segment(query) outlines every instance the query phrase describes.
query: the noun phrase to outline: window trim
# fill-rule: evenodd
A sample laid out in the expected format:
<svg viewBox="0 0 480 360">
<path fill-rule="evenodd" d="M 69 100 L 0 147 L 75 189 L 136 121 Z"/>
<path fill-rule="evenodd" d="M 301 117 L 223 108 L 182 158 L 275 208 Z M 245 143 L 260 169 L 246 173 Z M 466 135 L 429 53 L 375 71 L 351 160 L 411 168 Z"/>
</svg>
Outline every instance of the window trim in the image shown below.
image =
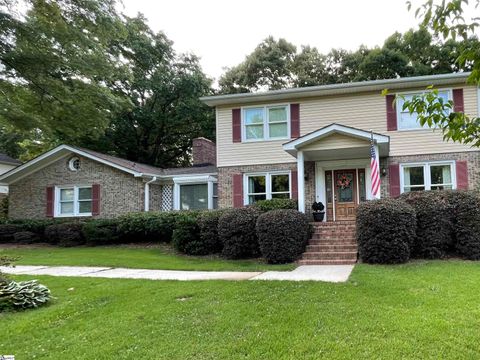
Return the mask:
<svg viewBox="0 0 480 360">
<path fill-rule="evenodd" d="M 81 217 L 91 217 L 93 212 L 85 213 L 79 213 L 79 207 L 81 200 L 78 199 L 79 193 L 79 189 L 88 188 L 92 189 L 92 197 L 90 201 L 93 207 L 93 185 L 63 185 L 59 186 L 55 186 L 55 192 L 54 215 L 55 218 Z M 74 192 L 73 203 L 74 209 L 74 213 L 62 214 L 60 210 L 61 202 L 61 190 L 66 189 L 72 189 L 73 187 Z"/>
<path fill-rule="evenodd" d="M 257 105 L 247 106 L 241 107 L 241 136 L 242 142 L 248 143 L 249 142 L 253 142 L 270 141 L 290 139 L 291 137 L 291 126 L 290 103 L 281 103 L 279 104 Z M 268 114 L 268 108 L 286 107 L 287 121 L 286 120 L 287 128 L 287 135 L 284 137 L 270 137 L 269 123 Z M 263 108 L 263 138 L 257 139 L 246 139 L 246 127 L 249 126 L 245 123 L 246 117 L 245 112 L 249 109 L 254 109 L 257 108 Z"/>
<path fill-rule="evenodd" d="M 415 128 L 402 128 L 400 125 L 400 118 L 402 113 L 402 109 L 400 105 L 400 98 L 396 96 L 395 100 L 397 127 L 397 131 L 415 131 L 428 130 L 431 128 L 422 126 Z M 410 95 L 414 96 L 424 94 L 433 90 L 422 90 L 420 91 L 413 91 L 397 92 L 396 95 L 408 96 Z M 453 90 L 450 88 L 439 88 L 437 92 L 447 92 L 448 96 L 448 101 L 453 100 Z M 418 124 L 418 118 L 417 121 Z"/>
<path fill-rule="evenodd" d="M 266 176 L 266 191 L 265 195 L 267 200 L 272 200 L 272 194 L 282 194 L 288 192 L 278 192 L 272 193 L 272 184 L 271 177 L 277 175 L 289 175 L 289 189 L 288 191 L 289 197 L 287 198 L 292 199 L 292 175 L 290 170 L 276 170 L 274 171 L 269 171 L 246 173 L 243 174 L 243 198 L 244 196 L 243 202 L 245 206 L 249 205 L 249 196 L 256 194 L 264 194 L 262 193 L 249 193 L 248 188 L 248 178 L 255 176 Z"/>
<path fill-rule="evenodd" d="M 431 184 L 431 176 L 430 167 L 433 166 L 450 165 L 450 168 L 452 180 L 452 189 L 457 189 L 456 174 L 456 160 L 440 160 L 438 161 L 430 161 L 416 162 L 406 163 L 400 164 L 400 193 L 404 193 L 405 191 L 404 168 L 413 167 L 423 167 L 424 181 L 424 191 L 430 191 L 432 186 L 440 186 L 443 184 Z"/>
<path fill-rule="evenodd" d="M 180 192 L 180 185 L 207 185 L 208 192 L 207 203 L 207 209 L 205 210 L 210 210 L 214 209 L 213 204 L 213 184 L 216 183 L 218 187 L 218 182 L 217 178 L 208 175 L 206 176 L 195 176 L 187 177 L 189 176 L 179 177 L 173 178 L 174 183 L 173 190 L 173 210 L 186 211 L 181 209 Z M 218 199 L 218 192 L 217 197 Z"/>
</svg>

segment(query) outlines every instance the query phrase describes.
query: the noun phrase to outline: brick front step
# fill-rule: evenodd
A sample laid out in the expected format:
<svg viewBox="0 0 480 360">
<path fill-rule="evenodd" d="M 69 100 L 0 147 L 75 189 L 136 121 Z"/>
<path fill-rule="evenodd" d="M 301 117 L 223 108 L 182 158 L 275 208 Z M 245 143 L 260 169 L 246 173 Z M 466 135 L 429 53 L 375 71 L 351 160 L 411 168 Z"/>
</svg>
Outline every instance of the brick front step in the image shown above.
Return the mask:
<svg viewBox="0 0 480 360">
<path fill-rule="evenodd" d="M 312 244 L 307 246 L 306 252 L 319 252 L 326 251 L 324 252 L 338 251 L 342 252 L 343 251 L 352 251 L 356 252 L 357 250 L 357 245 L 353 243 L 354 244 L 342 243 L 322 243 L 320 244 Z"/>
<path fill-rule="evenodd" d="M 330 235 L 317 234 L 313 234 L 312 237 L 313 240 L 340 240 L 342 239 L 355 241 L 356 239 L 355 235 L 354 234 L 344 235 L 336 235 L 328 234 Z"/>
<path fill-rule="evenodd" d="M 302 259 L 321 260 L 326 260 L 330 259 L 337 260 L 356 260 L 357 258 L 357 252 L 355 251 L 339 252 L 340 251 L 329 252 L 325 252 L 321 251 L 323 252 L 306 252 L 302 255 Z"/>
<path fill-rule="evenodd" d="M 313 239 L 309 240 L 308 245 L 337 245 L 335 244 L 342 245 L 355 245 L 357 244 L 355 239 Z"/>
<path fill-rule="evenodd" d="M 300 265 L 352 265 L 356 263 L 356 260 L 299 260 L 297 263 Z"/>
</svg>

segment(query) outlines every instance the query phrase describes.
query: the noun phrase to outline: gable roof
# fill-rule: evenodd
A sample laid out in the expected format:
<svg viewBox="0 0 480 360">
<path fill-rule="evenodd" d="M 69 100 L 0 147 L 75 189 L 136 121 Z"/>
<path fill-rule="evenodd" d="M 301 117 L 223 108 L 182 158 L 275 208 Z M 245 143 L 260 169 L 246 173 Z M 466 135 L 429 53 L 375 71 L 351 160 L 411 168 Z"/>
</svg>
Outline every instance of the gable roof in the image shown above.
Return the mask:
<svg viewBox="0 0 480 360">
<path fill-rule="evenodd" d="M 163 169 L 149 165 L 135 162 L 125 159 L 74 146 L 66 145 L 61 145 L 13 169 L 1 175 L 0 176 L 0 182 L 6 184 L 10 184 L 51 164 L 56 161 L 72 154 L 76 154 L 112 167 L 130 174 L 136 177 L 142 177 L 144 176 L 162 178 L 169 178 L 174 175 L 213 174 L 217 172 L 216 167 L 212 166 Z"/>
<path fill-rule="evenodd" d="M 281 100 L 285 100 L 332 95 L 338 95 L 374 91 L 382 91 L 383 89 L 396 90 L 418 87 L 426 87 L 430 85 L 438 86 L 465 83 L 471 72 L 459 72 L 446 74 L 399 78 L 335 84 L 276 90 L 252 93 L 246 93 L 210 96 L 201 97 L 200 100 L 210 106 L 254 103 Z"/>
<path fill-rule="evenodd" d="M 8 154 L 0 153 L 0 163 L 4 164 L 15 165 L 21 165 L 22 163 L 22 162 L 7 155 Z"/>
</svg>

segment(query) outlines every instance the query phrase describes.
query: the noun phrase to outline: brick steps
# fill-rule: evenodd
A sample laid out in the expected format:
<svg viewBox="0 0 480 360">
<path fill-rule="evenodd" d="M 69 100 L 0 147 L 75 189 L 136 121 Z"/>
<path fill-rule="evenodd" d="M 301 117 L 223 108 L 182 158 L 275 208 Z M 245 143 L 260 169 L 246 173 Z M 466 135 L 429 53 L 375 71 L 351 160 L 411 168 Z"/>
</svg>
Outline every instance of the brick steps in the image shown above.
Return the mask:
<svg viewBox="0 0 480 360">
<path fill-rule="evenodd" d="M 357 254 L 358 250 L 355 235 L 355 221 L 342 221 L 334 222 L 316 223 L 312 224 L 313 228 L 312 238 L 310 239 L 305 252 L 297 263 L 301 265 L 338 265 L 355 264 L 357 260 Z"/>
</svg>

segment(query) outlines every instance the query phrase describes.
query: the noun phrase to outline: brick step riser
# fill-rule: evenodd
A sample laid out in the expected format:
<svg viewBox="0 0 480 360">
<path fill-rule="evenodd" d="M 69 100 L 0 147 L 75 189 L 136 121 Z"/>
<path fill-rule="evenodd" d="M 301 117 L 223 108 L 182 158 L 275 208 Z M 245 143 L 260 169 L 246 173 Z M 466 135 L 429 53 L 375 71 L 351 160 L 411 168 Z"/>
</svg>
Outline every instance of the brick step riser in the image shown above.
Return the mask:
<svg viewBox="0 0 480 360">
<path fill-rule="evenodd" d="M 322 241 L 316 240 L 312 241 L 312 240 L 306 245 L 309 246 L 352 246 L 357 247 L 357 243 L 353 241 Z"/>
<path fill-rule="evenodd" d="M 309 252 L 302 254 L 302 260 L 356 260 L 357 258 L 357 254 L 356 252 L 348 253 L 330 252 L 312 253 L 307 253 Z"/>
<path fill-rule="evenodd" d="M 356 263 L 356 260 L 299 260 L 298 263 L 300 265 L 352 265 Z"/>
<path fill-rule="evenodd" d="M 324 252 L 341 251 L 339 252 L 346 251 L 352 251 L 356 252 L 358 248 L 356 244 L 345 244 L 337 245 L 339 244 L 331 245 L 319 244 L 321 245 L 308 245 L 306 249 L 306 252 Z"/>
<path fill-rule="evenodd" d="M 352 242 L 356 242 L 356 237 L 354 236 L 317 236 L 315 235 L 310 238 L 313 240 L 325 240 L 338 241 L 342 241 L 347 240 Z"/>
<path fill-rule="evenodd" d="M 328 228 L 330 227 L 320 228 L 318 227 L 313 229 L 315 233 L 316 232 L 320 232 L 333 231 L 349 231 L 353 232 L 357 229 L 354 227 L 350 227 L 352 228 L 347 227 L 343 228 L 336 227 Z"/>
</svg>

